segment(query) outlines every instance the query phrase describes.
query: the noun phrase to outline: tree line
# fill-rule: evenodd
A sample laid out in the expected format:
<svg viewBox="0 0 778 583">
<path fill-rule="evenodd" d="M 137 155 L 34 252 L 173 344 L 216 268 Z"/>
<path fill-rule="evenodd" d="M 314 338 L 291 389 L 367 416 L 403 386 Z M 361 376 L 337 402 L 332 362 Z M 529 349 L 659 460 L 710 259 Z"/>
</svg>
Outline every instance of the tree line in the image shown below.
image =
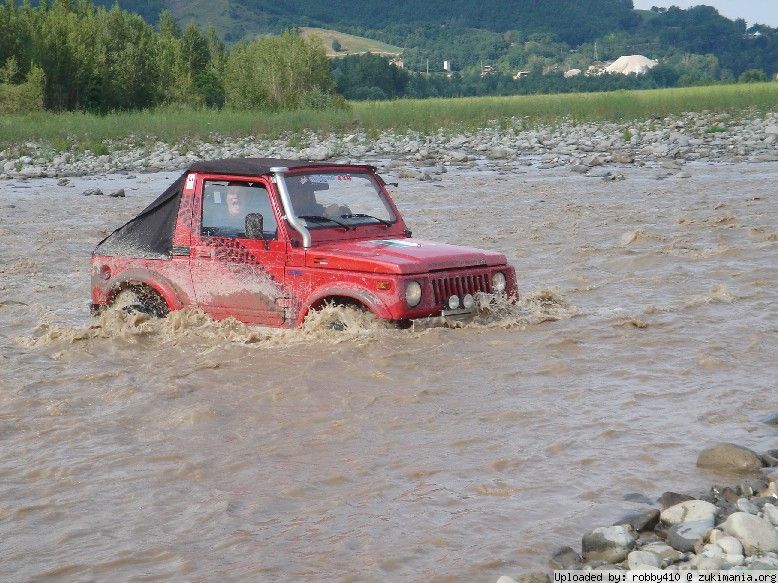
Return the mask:
<svg viewBox="0 0 778 583">
<path fill-rule="evenodd" d="M 141 109 L 166 104 L 181 104 L 193 106 L 275 109 L 326 106 L 332 101 L 333 83 L 328 62 L 322 45 L 289 32 L 279 36 L 241 42 L 228 50 L 213 28 L 203 31 L 193 22 L 180 29 L 170 12 L 162 11 L 155 29 L 139 15 L 127 12 L 115 5 L 109 9 L 87 0 L 42 0 L 34 8 L 27 0 L 19 6 L 15 0 L 6 0 L 0 7 L 0 110 L 35 109 L 34 104 L 53 110 L 84 110 L 102 112 L 126 109 Z"/>
<path fill-rule="evenodd" d="M 274 110 L 344 106 L 343 98 L 357 100 L 578 92 L 654 88 L 723 82 L 764 80 L 778 65 L 778 30 L 765 27 L 747 30 L 744 22 L 724 19 L 713 9 L 702 6 L 688 10 L 654 9 L 635 29 L 643 31 L 646 49 L 657 43 L 676 43 L 681 49 L 667 49 L 661 65 L 642 76 L 605 75 L 564 78 L 562 72 L 570 68 L 587 69 L 593 51 L 604 59 L 634 52 L 635 35 L 613 33 L 600 38 L 597 45 L 584 44 L 573 50 L 555 34 L 507 30 L 500 34 L 484 31 L 458 38 L 458 55 L 483 55 L 482 63 L 495 64 L 490 75 L 481 75 L 480 63 L 456 67 L 451 75 L 441 72 L 442 57 L 426 75 L 422 49 L 406 49 L 404 59 L 416 72 L 391 66 L 387 58 L 376 55 L 351 55 L 328 62 L 322 43 L 301 37 L 292 28 L 277 36 L 241 41 L 228 48 L 212 27 L 204 31 L 193 22 L 180 29 L 170 11 L 162 11 L 153 26 L 136 13 L 86 0 L 40 0 L 36 6 L 27 1 L 3 0 L 0 6 L 0 113 L 41 109 L 107 112 L 175 104 L 197 107 Z M 414 43 L 425 45 L 425 30 L 441 43 L 451 35 L 444 28 L 416 28 Z M 730 48 L 721 59 L 712 52 L 698 53 L 726 45 Z M 529 72 L 524 79 L 512 78 L 518 68 Z M 146 0 L 146 7 L 161 5 L 161 0 Z M 742 53 L 752 59 L 746 63 L 733 55 Z M 619 1 L 621 9 L 630 9 L 631 3 Z M 446 55 L 442 45 L 435 55 Z"/>
<path fill-rule="evenodd" d="M 684 55 L 664 62 L 642 75 L 605 74 L 588 76 L 581 74 L 567 79 L 560 68 L 548 70 L 537 63 L 520 79 L 499 69 L 494 69 L 487 75 L 482 75 L 480 69 L 471 69 L 449 73 L 434 72 L 429 74 L 399 69 L 391 64 L 387 58 L 376 55 L 350 55 L 333 61 L 333 73 L 338 93 L 351 100 L 380 100 L 400 98 L 462 97 L 496 95 L 520 95 L 650 89 L 719 83 L 721 67 L 714 55 Z M 731 78 L 726 81 L 752 82 L 767 81 L 767 76 L 759 69 L 751 69 L 742 73 L 738 79 Z"/>
</svg>

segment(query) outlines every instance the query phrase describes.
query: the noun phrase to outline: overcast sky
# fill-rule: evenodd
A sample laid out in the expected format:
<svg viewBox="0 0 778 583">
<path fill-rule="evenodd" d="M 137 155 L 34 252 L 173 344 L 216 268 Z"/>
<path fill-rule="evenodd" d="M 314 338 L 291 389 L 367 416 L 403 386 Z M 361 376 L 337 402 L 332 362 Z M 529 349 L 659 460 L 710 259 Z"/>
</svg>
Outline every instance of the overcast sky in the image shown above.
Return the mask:
<svg viewBox="0 0 778 583">
<path fill-rule="evenodd" d="M 759 23 L 769 25 L 774 27 L 778 26 L 778 0 L 633 0 L 636 9 L 649 9 L 653 6 L 668 7 L 673 5 L 684 8 L 702 4 L 713 6 L 723 15 L 730 19 L 743 18 L 750 24 Z"/>
</svg>

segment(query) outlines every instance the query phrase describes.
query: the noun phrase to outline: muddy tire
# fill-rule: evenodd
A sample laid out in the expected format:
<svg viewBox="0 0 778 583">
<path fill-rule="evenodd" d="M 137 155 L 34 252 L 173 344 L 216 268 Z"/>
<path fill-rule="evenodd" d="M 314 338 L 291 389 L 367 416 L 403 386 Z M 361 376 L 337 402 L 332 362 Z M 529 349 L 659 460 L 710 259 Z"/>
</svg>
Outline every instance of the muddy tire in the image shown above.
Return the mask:
<svg viewBox="0 0 778 583">
<path fill-rule="evenodd" d="M 167 315 L 169 310 L 163 298 L 155 291 L 147 287 L 134 287 L 125 289 L 118 293 L 110 305 L 115 309 L 131 313 L 136 313 L 145 314 L 154 317 L 163 317 Z"/>
<path fill-rule="evenodd" d="M 311 310 L 310 317 L 314 320 L 318 322 L 317 325 L 323 328 L 336 331 L 345 331 L 350 329 L 359 328 L 372 325 L 376 318 L 367 308 L 357 302 L 338 300 L 328 300 L 321 303 Z"/>
</svg>

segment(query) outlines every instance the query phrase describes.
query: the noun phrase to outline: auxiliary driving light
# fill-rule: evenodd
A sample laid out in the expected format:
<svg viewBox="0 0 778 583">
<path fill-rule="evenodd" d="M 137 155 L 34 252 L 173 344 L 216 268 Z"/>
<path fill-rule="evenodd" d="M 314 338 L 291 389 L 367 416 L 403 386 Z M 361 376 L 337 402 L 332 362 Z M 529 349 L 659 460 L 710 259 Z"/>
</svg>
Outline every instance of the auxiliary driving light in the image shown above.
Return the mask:
<svg viewBox="0 0 778 583">
<path fill-rule="evenodd" d="M 475 304 L 475 300 L 473 296 L 470 294 L 466 294 L 463 299 L 463 307 L 469 310 L 473 308 Z"/>
<path fill-rule="evenodd" d="M 492 277 L 492 291 L 499 294 L 504 292 L 506 287 L 506 278 L 503 272 L 495 272 Z"/>
<path fill-rule="evenodd" d="M 409 307 L 415 307 L 420 303 L 422 295 L 422 288 L 419 282 L 415 281 L 409 281 L 406 285 L 405 296 L 406 302 Z"/>
<path fill-rule="evenodd" d="M 449 297 L 448 301 L 448 305 L 449 309 L 453 310 L 456 309 L 460 306 L 460 300 L 458 296 L 457 295 L 453 295 Z"/>
</svg>

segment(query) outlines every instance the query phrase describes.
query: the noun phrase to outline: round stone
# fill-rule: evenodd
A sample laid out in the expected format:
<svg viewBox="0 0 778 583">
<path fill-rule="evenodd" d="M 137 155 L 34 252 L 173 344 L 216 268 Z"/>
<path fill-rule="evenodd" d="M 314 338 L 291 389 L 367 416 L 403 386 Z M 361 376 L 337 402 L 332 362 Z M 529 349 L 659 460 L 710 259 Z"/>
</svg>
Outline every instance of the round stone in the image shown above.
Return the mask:
<svg viewBox="0 0 778 583">
<path fill-rule="evenodd" d="M 630 552 L 627 558 L 627 563 L 630 570 L 640 570 L 659 569 L 662 565 L 662 560 L 652 552 L 638 550 Z"/>
<path fill-rule="evenodd" d="M 630 527 L 622 526 L 598 527 L 584 535 L 582 542 L 583 557 L 588 561 L 604 560 L 610 563 L 618 563 L 627 558 L 628 554 L 635 546 L 636 540 Z"/>
<path fill-rule="evenodd" d="M 719 443 L 702 451 L 699 455 L 697 461 L 698 467 L 728 472 L 732 472 L 747 473 L 759 471 L 763 466 L 761 459 L 756 453 L 749 449 L 744 447 L 729 443 Z"/>
<path fill-rule="evenodd" d="M 717 509 L 714 504 L 701 500 L 691 500 L 676 504 L 661 512 L 660 519 L 663 523 L 670 525 L 675 525 L 687 522 L 702 521 L 706 521 L 710 523 L 710 527 L 712 527 Z"/>
<path fill-rule="evenodd" d="M 738 539 L 742 544 L 746 555 L 753 555 L 771 552 L 778 552 L 778 532 L 772 524 L 763 518 L 742 512 L 735 512 L 729 516 L 722 526 L 723 531 Z"/>
</svg>

